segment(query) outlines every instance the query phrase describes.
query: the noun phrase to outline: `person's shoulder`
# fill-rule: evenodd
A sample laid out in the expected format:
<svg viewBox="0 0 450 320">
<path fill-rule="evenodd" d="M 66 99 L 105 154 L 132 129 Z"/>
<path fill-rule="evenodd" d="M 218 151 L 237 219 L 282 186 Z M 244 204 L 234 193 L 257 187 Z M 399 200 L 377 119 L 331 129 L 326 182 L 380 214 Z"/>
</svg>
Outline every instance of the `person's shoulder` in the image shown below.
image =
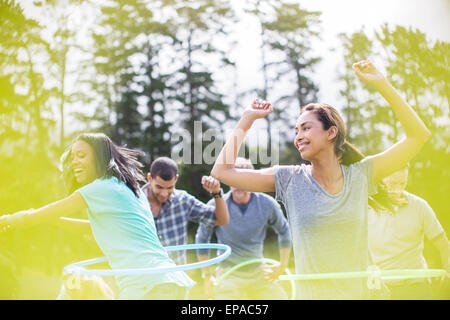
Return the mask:
<svg viewBox="0 0 450 320">
<path fill-rule="evenodd" d="M 110 177 L 101 177 L 96 179 L 90 183 L 84 186 L 86 188 L 94 188 L 98 187 L 107 188 L 112 188 L 116 187 L 120 185 L 118 180 L 116 177 L 112 176 Z"/>
<path fill-rule="evenodd" d="M 74 191 L 80 193 L 84 196 L 90 195 L 114 197 L 121 191 L 121 187 L 119 182 L 116 177 L 101 177 L 96 179 L 88 184 L 85 185 Z"/>
<path fill-rule="evenodd" d="M 274 198 L 268 194 L 261 192 L 254 192 L 253 194 L 256 200 L 266 202 L 270 202 L 272 203 L 277 201 Z"/>
<path fill-rule="evenodd" d="M 188 198 L 194 198 L 194 196 L 190 195 L 187 191 L 180 189 L 174 189 L 174 190 L 172 194 L 172 200 L 176 199 L 180 200 Z"/>
<path fill-rule="evenodd" d="M 404 195 L 408 201 L 409 204 L 413 205 L 417 205 L 424 206 L 428 207 L 428 204 L 426 200 L 416 195 L 406 191 L 404 191 Z"/>
<path fill-rule="evenodd" d="M 223 198 L 225 201 L 229 199 L 230 199 L 230 198 L 232 195 L 232 193 L 230 189 L 229 192 L 228 190 L 225 194 L 224 192 Z M 210 199 L 213 200 L 215 199 Z"/>
<path fill-rule="evenodd" d="M 177 189 L 178 188 L 174 189 L 174 190 L 173 194 L 177 196 L 193 196 L 191 195 L 186 191 L 181 189 Z"/>
<path fill-rule="evenodd" d="M 276 199 L 272 196 L 268 194 L 264 193 L 253 193 L 257 202 L 259 202 L 262 207 L 273 208 L 281 208 L 280 205 Z"/>
<path fill-rule="evenodd" d="M 355 162 L 348 165 L 342 165 L 344 171 L 348 173 L 351 173 L 356 174 L 355 178 L 359 175 L 367 175 L 367 173 L 371 171 L 368 170 L 373 167 L 373 156 L 368 156 L 356 162 Z"/>
<path fill-rule="evenodd" d="M 179 189 L 175 189 L 173 193 L 172 192 L 171 200 L 173 201 L 180 202 L 200 201 L 193 195 L 192 195 L 185 190 Z"/>
<path fill-rule="evenodd" d="M 369 156 L 367 156 L 360 160 L 346 165 L 343 165 L 344 167 L 353 168 L 361 167 L 368 164 L 368 163 L 373 161 L 373 156 L 371 155 Z"/>
</svg>

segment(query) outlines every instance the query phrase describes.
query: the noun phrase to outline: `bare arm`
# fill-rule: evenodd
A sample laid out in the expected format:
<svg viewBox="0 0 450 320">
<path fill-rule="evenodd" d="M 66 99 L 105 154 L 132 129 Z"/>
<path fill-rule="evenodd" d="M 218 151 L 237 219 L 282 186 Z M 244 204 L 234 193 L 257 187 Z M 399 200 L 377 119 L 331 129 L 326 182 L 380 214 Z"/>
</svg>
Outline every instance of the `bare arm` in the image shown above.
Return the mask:
<svg viewBox="0 0 450 320">
<path fill-rule="evenodd" d="M 284 273 L 288 265 L 290 253 L 291 248 L 280 248 L 279 252 L 280 254 L 280 263 L 275 265 L 269 265 L 265 266 L 264 271 L 264 278 L 269 281 L 272 282 L 278 279 L 279 276 Z"/>
<path fill-rule="evenodd" d="M 54 221 L 62 216 L 72 216 L 87 208 L 87 205 L 83 197 L 77 191 L 67 198 L 54 202 L 41 208 L 22 211 L 13 214 L 1 216 L 0 219 L 0 227 L 29 227 L 46 222 L 48 223 Z"/>
<path fill-rule="evenodd" d="M 271 192 L 275 191 L 274 173 L 273 168 L 269 168 L 260 170 L 244 169 L 238 169 L 234 167 L 235 162 L 240 148 L 247 133 L 256 119 L 264 117 L 273 111 L 272 106 L 268 103 L 255 100 L 251 106 L 245 111 L 234 130 L 232 134 L 223 147 L 217 159 L 211 172 L 211 175 L 228 185 L 248 191 L 257 192 Z"/>
<path fill-rule="evenodd" d="M 383 178 L 400 169 L 416 155 L 431 136 L 430 132 L 416 113 L 392 86 L 388 80 L 375 68 L 371 62 L 365 60 L 354 64 L 353 69 L 359 78 L 375 87 L 389 104 L 400 122 L 405 133 L 406 137 L 389 148 L 373 157 L 373 173 L 375 182 L 379 182 Z"/>
<path fill-rule="evenodd" d="M 86 234 L 90 234 L 91 232 L 90 220 L 81 219 L 77 219 L 65 217 L 60 217 L 56 219 L 49 222 L 51 223 L 51 224 L 69 231 L 77 233 Z"/>
<path fill-rule="evenodd" d="M 281 269 L 283 273 L 284 271 L 288 266 L 290 253 L 291 249 L 289 248 L 280 248 L 280 269 Z"/>
<path fill-rule="evenodd" d="M 229 222 L 229 215 L 227 206 L 223 198 L 219 198 L 215 198 L 215 217 L 216 215 L 215 225 L 219 226 L 223 226 L 228 224 Z"/>
<path fill-rule="evenodd" d="M 215 225 L 220 226 L 227 225 L 229 222 L 229 215 L 227 205 L 222 197 L 218 198 L 214 198 L 215 204 Z M 220 192 L 220 182 L 212 177 L 203 176 L 201 181 L 204 189 L 210 193 L 216 194 Z"/>
</svg>

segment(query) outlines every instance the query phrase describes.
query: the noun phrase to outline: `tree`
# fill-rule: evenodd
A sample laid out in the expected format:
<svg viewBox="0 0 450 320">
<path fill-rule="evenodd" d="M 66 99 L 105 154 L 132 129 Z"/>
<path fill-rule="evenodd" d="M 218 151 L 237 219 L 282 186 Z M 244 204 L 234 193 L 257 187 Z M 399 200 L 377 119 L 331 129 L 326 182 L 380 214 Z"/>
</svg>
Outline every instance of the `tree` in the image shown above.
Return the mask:
<svg viewBox="0 0 450 320">
<path fill-rule="evenodd" d="M 224 101 L 224 95 L 217 87 L 213 70 L 208 67 L 207 62 L 223 72 L 229 67 L 233 67 L 233 63 L 228 59 L 226 49 L 223 49 L 223 44 L 227 42 L 227 24 L 233 17 L 233 12 L 226 0 L 203 0 L 199 1 L 187 0 L 174 1 L 172 24 L 177 26 L 175 34 L 176 39 L 174 49 L 176 53 L 176 61 L 173 66 L 172 72 L 175 76 L 170 79 L 170 86 L 176 89 L 174 97 L 176 101 L 176 114 L 179 121 L 177 126 L 173 126 L 172 134 L 177 133 L 182 139 L 181 143 L 188 142 L 189 148 L 183 148 L 183 160 L 180 183 L 180 187 L 189 186 L 193 194 L 202 196 L 201 176 L 209 173 L 212 166 L 203 164 L 203 150 L 206 145 L 202 133 L 210 128 L 221 128 L 223 123 L 230 117 L 229 107 Z"/>
<path fill-rule="evenodd" d="M 417 194 L 427 200 L 435 211 L 439 219 L 446 229 L 450 226 L 449 209 L 445 200 L 447 195 L 450 191 L 448 182 L 450 177 L 450 172 L 448 165 L 450 158 L 450 136 L 447 129 L 450 124 L 448 82 L 450 78 L 448 57 L 450 53 L 450 47 L 448 43 L 437 41 L 432 43 L 421 30 L 397 26 L 392 28 L 385 23 L 380 32 L 376 34 L 377 38 L 389 54 L 389 64 L 387 69 L 395 84 L 404 95 L 409 104 L 416 110 L 433 135 L 430 140 L 413 160 L 411 164 L 410 177 L 408 187 L 412 192 Z"/>
<path fill-rule="evenodd" d="M 107 108 L 97 106 L 96 118 L 103 119 L 100 129 L 111 135 L 116 142 L 140 149 L 148 153 L 150 163 L 157 155 L 166 155 L 170 150 L 170 136 L 166 134 L 171 123 L 167 121 L 168 105 L 171 100 L 167 83 L 170 76 L 161 69 L 161 51 L 172 42 L 171 25 L 158 22 L 155 17 L 161 13 L 160 4 L 156 4 L 152 7 L 147 3 L 140 1 L 126 1 L 116 0 L 108 3 L 101 7 L 101 18 L 93 33 L 95 49 L 94 53 L 96 77 L 92 83 L 93 89 L 101 94 Z"/>
<path fill-rule="evenodd" d="M 48 52 L 49 43 L 42 38 L 41 33 L 44 27 L 35 20 L 26 17 L 21 6 L 13 1 L 0 1 L 0 32 L 5 35 L 0 42 L 0 171 L 0 201 L 2 213 L 8 213 L 26 209 L 40 207 L 63 196 L 64 192 L 58 176 L 57 161 L 59 154 L 56 141 L 52 140 L 55 130 L 54 110 L 51 98 L 53 93 L 48 83 L 47 69 L 50 63 Z M 22 272 L 22 267 L 32 261 L 50 271 L 53 266 L 47 262 L 53 253 L 47 248 L 56 241 L 53 233 L 48 231 L 45 226 L 14 231 L 2 238 L 0 245 L 2 249 L 12 251 L 18 272 Z M 37 237 L 40 241 L 30 245 Z"/>
<path fill-rule="evenodd" d="M 344 88 L 339 92 L 345 100 L 345 105 L 342 110 L 346 121 L 347 133 L 347 139 L 358 147 L 365 153 L 374 153 L 383 150 L 384 143 L 383 136 L 387 126 L 397 126 L 392 120 L 391 110 L 389 106 L 384 106 L 380 102 L 373 89 L 360 81 L 355 75 L 352 68 L 353 63 L 365 59 L 369 59 L 373 53 L 373 42 L 367 36 L 363 29 L 348 35 L 343 33 L 339 35 L 343 48 L 343 58 L 344 62 L 339 78 L 344 84 Z M 381 123 L 388 125 L 382 128 L 378 126 Z"/>
<path fill-rule="evenodd" d="M 53 144 L 50 137 L 54 124 L 49 103 L 50 91 L 44 86 L 45 76 L 41 73 L 42 65 L 37 61 L 47 58 L 45 49 L 47 44 L 40 36 L 41 26 L 34 20 L 25 17 L 22 8 L 13 1 L 0 1 L 0 8 L 1 12 L 0 31 L 9 36 L 2 39 L 0 43 L 0 81 L 2 85 L 0 91 L 0 136 L 1 181 L 2 191 L 0 196 L 5 210 L 8 208 L 7 203 L 13 207 L 18 204 L 29 205 L 38 199 L 42 200 L 49 197 L 41 193 L 30 195 L 26 201 L 19 200 L 24 189 L 35 184 L 43 183 L 42 179 L 54 166 L 52 159 L 52 148 Z"/>
<path fill-rule="evenodd" d="M 319 38 L 320 12 L 308 11 L 303 9 L 297 4 L 284 1 L 262 1 L 251 2 L 248 12 L 257 17 L 260 24 L 262 72 L 263 78 L 263 86 L 258 92 L 262 99 L 268 99 L 277 106 L 273 114 L 265 118 L 267 125 L 268 150 L 272 151 L 272 128 L 274 123 L 279 124 L 275 127 L 280 130 L 280 136 L 290 136 L 289 131 L 295 124 L 296 118 L 292 115 L 298 114 L 300 107 L 317 99 L 318 87 L 310 77 L 309 73 L 313 71 L 315 66 L 320 62 L 321 58 L 311 55 L 313 41 Z M 290 83 L 289 89 L 276 87 L 282 83 Z M 281 142 L 284 144 L 291 144 L 291 140 Z"/>
<path fill-rule="evenodd" d="M 434 210 L 444 229 L 448 229 L 450 223 L 448 206 L 445 199 L 449 191 L 450 171 L 448 167 L 450 160 L 450 136 L 447 129 L 450 123 L 448 100 L 448 81 L 449 77 L 448 58 L 450 52 L 448 43 L 440 41 L 432 42 L 419 30 L 399 26 L 391 27 L 384 23 L 371 39 L 361 32 L 341 36 L 344 48 L 344 59 L 347 63 L 371 56 L 381 57 L 386 64 L 386 75 L 404 98 L 415 110 L 432 133 L 431 139 L 415 157 L 411 162 L 409 175 L 408 190 L 426 200 Z M 351 126 L 350 139 L 367 154 L 373 154 L 383 150 L 402 138 L 403 132 L 391 109 L 379 94 L 368 88 L 361 89 L 354 81 L 351 74 L 342 74 L 340 78 L 346 87 L 341 92 L 347 100 L 346 112 L 347 124 Z M 427 259 L 439 268 L 439 260 L 428 254 Z M 350 71 L 350 64 L 345 68 Z"/>
</svg>

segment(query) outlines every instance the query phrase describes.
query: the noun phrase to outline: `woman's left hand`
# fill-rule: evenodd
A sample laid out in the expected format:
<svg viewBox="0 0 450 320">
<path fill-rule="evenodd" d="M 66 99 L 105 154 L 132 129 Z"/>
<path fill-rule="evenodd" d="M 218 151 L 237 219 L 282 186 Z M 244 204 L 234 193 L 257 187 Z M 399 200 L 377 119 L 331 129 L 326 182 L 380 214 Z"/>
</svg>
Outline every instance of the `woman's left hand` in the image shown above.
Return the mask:
<svg viewBox="0 0 450 320">
<path fill-rule="evenodd" d="M 352 67 L 357 76 L 362 80 L 367 83 L 376 86 L 377 84 L 385 82 L 386 80 L 385 76 L 369 61 L 367 60 L 363 60 L 356 63 L 354 63 Z"/>
</svg>

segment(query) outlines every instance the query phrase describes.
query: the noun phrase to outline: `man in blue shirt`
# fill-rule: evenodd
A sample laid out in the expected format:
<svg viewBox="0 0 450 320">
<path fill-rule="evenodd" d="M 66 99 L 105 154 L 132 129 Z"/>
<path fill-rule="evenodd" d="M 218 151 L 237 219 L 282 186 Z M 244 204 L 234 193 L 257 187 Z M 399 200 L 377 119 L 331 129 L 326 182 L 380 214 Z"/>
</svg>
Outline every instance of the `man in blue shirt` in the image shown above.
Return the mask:
<svg viewBox="0 0 450 320">
<path fill-rule="evenodd" d="M 205 190 L 209 192 L 214 199 L 213 205 L 207 205 L 202 202 L 183 190 L 177 190 L 175 187 L 178 177 L 178 170 L 177 165 L 172 159 L 165 157 L 161 157 L 154 160 L 150 168 L 150 172 L 148 175 L 148 183 L 141 188 L 148 199 L 157 229 L 158 236 L 163 246 L 170 246 L 187 244 L 188 236 L 188 221 L 200 223 L 201 222 L 209 226 L 222 225 L 227 225 L 229 217 L 226 204 L 222 197 L 222 191 L 219 181 L 211 177 L 202 176 L 202 185 Z M 168 253 L 177 265 L 187 264 L 185 251 L 176 251 Z"/>
<path fill-rule="evenodd" d="M 287 299 L 286 293 L 280 285 L 274 281 L 287 267 L 290 253 L 291 241 L 289 228 L 280 206 L 272 197 L 263 193 L 254 193 L 241 190 L 232 187 L 230 191 L 224 195 L 224 199 L 227 204 L 231 222 L 225 226 L 215 226 L 200 224 L 196 236 L 196 243 L 205 243 L 210 242 L 214 232 L 218 242 L 228 245 L 233 249 L 230 257 L 220 263 L 216 275 L 219 277 L 235 265 L 250 260 L 263 258 L 263 247 L 266 234 L 267 226 L 272 227 L 277 234 L 280 253 L 280 264 L 271 267 L 260 264 L 250 264 L 232 273 L 217 286 L 214 296 L 217 299 Z M 207 267 L 202 269 L 205 287 L 206 295 L 212 296 L 213 275 L 212 268 Z M 249 160 L 237 157 L 235 168 L 254 168 Z M 209 250 L 197 250 L 198 259 L 202 261 L 209 259 Z"/>
</svg>

